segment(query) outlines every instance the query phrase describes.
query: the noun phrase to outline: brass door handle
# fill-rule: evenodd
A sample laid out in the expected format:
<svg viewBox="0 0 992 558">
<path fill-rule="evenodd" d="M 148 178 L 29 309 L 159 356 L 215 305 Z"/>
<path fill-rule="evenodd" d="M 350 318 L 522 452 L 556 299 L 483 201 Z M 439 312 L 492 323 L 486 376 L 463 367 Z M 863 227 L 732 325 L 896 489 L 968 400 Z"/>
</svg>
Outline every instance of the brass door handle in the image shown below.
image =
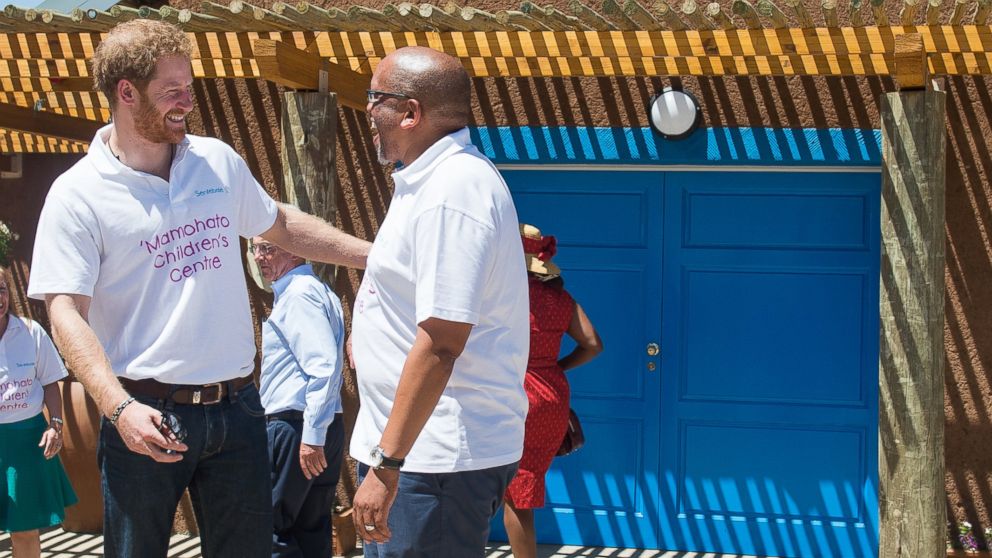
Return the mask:
<svg viewBox="0 0 992 558">
<path fill-rule="evenodd" d="M 660 346 L 656 343 L 652 342 L 647 345 L 646 351 L 648 356 L 657 356 L 660 352 Z"/>
</svg>

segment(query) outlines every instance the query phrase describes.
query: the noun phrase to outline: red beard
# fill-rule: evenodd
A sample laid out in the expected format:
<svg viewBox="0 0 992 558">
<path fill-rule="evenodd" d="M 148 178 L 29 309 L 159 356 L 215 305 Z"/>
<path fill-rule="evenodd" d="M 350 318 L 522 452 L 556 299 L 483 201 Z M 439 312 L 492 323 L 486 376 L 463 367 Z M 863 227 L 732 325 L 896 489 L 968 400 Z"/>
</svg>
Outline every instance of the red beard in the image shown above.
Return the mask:
<svg viewBox="0 0 992 558">
<path fill-rule="evenodd" d="M 179 112 L 163 114 L 157 110 L 154 104 L 143 92 L 139 92 L 140 103 L 134 115 L 134 122 L 137 133 L 149 142 L 158 143 L 179 144 L 185 137 L 185 129 L 172 129 L 166 126 L 166 116 L 170 114 L 183 114 Z"/>
</svg>

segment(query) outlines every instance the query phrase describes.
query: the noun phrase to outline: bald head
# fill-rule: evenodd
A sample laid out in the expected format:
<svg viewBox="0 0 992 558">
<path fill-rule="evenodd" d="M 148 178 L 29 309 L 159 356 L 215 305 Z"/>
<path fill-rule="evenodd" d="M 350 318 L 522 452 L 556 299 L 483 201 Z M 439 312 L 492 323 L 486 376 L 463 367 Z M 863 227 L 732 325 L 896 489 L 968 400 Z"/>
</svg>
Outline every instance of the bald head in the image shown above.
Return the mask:
<svg viewBox="0 0 992 558">
<path fill-rule="evenodd" d="M 379 86 L 383 89 L 404 93 L 418 100 L 422 105 L 426 121 L 432 126 L 447 132 L 467 126 L 471 116 L 471 86 L 468 74 L 456 58 L 426 47 L 413 46 L 399 49 L 383 59 L 376 71 L 379 76 Z"/>
</svg>

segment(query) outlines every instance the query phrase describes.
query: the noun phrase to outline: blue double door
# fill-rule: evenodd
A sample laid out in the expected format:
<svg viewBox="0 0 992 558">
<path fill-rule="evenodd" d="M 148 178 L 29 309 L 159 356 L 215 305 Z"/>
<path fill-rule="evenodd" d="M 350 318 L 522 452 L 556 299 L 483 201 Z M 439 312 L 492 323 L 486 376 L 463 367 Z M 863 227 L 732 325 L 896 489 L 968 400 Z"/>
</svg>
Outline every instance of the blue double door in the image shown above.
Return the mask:
<svg viewBox="0 0 992 558">
<path fill-rule="evenodd" d="M 514 194 L 520 220 L 559 237 L 558 262 L 569 290 L 587 311 L 604 340 L 605 351 L 597 360 L 569 374 L 574 408 L 581 418 L 588 445 L 576 454 L 556 460 L 547 478 L 547 504 L 536 515 L 539 542 L 736 553 L 786 557 L 872 557 L 877 555 L 877 360 L 878 356 L 879 178 L 878 172 L 665 171 L 586 168 L 502 171 Z M 493 535 L 502 536 L 498 520 Z"/>
</svg>

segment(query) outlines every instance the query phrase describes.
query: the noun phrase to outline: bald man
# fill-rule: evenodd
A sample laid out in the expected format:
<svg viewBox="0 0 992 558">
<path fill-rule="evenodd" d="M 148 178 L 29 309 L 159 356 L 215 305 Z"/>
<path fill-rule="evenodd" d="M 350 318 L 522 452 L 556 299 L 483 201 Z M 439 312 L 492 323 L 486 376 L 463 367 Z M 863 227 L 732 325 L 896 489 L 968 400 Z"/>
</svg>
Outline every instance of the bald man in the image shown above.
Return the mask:
<svg viewBox="0 0 992 558">
<path fill-rule="evenodd" d="M 456 59 L 424 47 L 401 48 L 383 59 L 373 74 L 367 105 L 380 162 L 403 164 L 393 175 L 396 191 L 372 248 L 353 314 L 353 349 L 361 402 L 349 453 L 360 462 L 361 484 L 354 500 L 354 517 L 367 557 L 484 557 L 490 522 L 521 457 L 527 401 L 523 386 L 529 339 L 528 288 L 516 213 L 508 188 L 493 164 L 472 146 L 469 135 L 471 85 L 467 74 Z"/>
</svg>

